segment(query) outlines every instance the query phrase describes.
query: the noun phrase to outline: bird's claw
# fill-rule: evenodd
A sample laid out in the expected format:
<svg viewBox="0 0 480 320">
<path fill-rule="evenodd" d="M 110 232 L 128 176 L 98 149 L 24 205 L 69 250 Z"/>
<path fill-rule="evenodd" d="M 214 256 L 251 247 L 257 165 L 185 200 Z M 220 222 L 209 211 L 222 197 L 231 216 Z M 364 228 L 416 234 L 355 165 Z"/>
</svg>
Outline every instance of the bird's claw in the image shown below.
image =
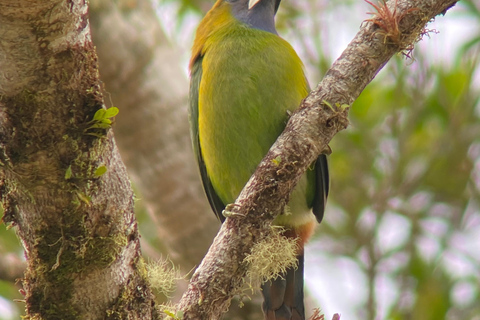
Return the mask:
<svg viewBox="0 0 480 320">
<path fill-rule="evenodd" d="M 225 218 L 232 217 L 243 217 L 246 215 L 236 212 L 233 211 L 234 207 L 236 207 L 239 205 L 235 204 L 228 204 L 222 212 L 222 214 Z"/>
</svg>

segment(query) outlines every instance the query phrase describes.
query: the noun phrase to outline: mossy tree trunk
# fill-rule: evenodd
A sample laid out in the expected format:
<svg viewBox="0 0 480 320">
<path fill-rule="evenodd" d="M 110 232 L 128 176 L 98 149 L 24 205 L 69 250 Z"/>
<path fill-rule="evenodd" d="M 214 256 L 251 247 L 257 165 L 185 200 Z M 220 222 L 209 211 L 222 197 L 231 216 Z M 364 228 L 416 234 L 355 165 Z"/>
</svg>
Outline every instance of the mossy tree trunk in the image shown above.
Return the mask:
<svg viewBox="0 0 480 320">
<path fill-rule="evenodd" d="M 5 212 L 3 220 L 15 228 L 24 246 L 28 266 L 23 281 L 27 319 L 99 319 L 114 318 L 149 319 L 157 317 L 141 258 L 138 232 L 133 210 L 133 193 L 110 128 L 95 128 L 99 122 L 93 120 L 95 113 L 104 107 L 99 83 L 96 54 L 91 39 L 85 1 L 21 0 L 0 0 L 0 193 Z"/>
</svg>

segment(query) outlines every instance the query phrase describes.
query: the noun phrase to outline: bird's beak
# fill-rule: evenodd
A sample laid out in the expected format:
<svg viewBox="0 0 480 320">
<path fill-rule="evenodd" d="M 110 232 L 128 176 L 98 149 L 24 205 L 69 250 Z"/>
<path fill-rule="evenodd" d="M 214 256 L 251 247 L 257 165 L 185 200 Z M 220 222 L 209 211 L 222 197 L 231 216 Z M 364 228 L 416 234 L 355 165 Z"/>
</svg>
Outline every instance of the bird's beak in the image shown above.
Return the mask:
<svg viewBox="0 0 480 320">
<path fill-rule="evenodd" d="M 262 0 L 249 0 L 248 9 L 250 10 L 252 8 Z"/>
</svg>

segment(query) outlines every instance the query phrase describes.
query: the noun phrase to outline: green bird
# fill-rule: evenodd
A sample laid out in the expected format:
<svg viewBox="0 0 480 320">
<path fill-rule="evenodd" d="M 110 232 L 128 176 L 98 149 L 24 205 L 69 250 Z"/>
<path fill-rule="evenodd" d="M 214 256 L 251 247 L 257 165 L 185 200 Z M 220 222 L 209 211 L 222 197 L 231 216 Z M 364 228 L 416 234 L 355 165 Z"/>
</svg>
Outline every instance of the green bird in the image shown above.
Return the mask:
<svg viewBox="0 0 480 320">
<path fill-rule="evenodd" d="M 194 151 L 207 197 L 213 210 L 221 221 L 225 219 L 222 212 L 227 204 L 233 203 L 256 168 L 285 127 L 290 112 L 296 109 L 309 92 L 309 86 L 305 76 L 303 64 L 291 45 L 277 34 L 274 18 L 281 0 L 218 0 L 201 22 L 197 30 L 189 66 L 191 75 L 190 92 L 190 124 Z M 274 220 L 274 224 L 285 227 L 285 236 L 298 238 L 298 267 L 287 271 L 285 275 L 262 285 L 264 300 L 263 309 L 266 319 L 305 319 L 303 299 L 303 264 L 304 244 L 311 235 L 316 224 L 322 220 L 329 188 L 329 175 L 326 155 L 321 155 L 298 182 L 283 213 Z"/>
</svg>

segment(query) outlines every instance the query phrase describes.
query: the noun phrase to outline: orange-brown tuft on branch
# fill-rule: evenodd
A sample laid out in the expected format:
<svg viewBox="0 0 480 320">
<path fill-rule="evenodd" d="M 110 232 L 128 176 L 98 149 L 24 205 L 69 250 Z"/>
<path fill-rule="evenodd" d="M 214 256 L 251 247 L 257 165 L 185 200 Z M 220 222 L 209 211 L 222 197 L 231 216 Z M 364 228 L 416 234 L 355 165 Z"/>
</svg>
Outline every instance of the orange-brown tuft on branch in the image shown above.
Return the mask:
<svg viewBox="0 0 480 320">
<path fill-rule="evenodd" d="M 314 312 L 312 315 L 309 319 L 310 320 L 325 320 L 324 313 L 323 315 L 317 307 L 316 309 L 315 307 Z"/>
<path fill-rule="evenodd" d="M 387 5 L 385 0 L 381 0 L 377 5 L 373 3 L 368 0 L 364 0 L 368 3 L 375 8 L 377 12 L 366 12 L 369 14 L 373 15 L 373 17 L 366 20 L 372 22 L 381 29 L 380 33 L 384 36 L 384 44 L 393 44 L 398 46 L 403 49 L 407 49 L 410 44 L 405 44 L 402 33 L 399 28 L 399 24 L 406 14 L 412 11 L 417 10 L 417 8 L 411 8 L 400 14 L 397 13 L 397 0 L 395 2 L 393 11 L 389 9 Z"/>
<path fill-rule="evenodd" d="M 397 46 L 403 55 L 408 58 L 412 58 L 411 54 L 414 48 L 414 44 L 422 39 L 423 36 L 432 32 L 437 34 L 437 30 L 426 29 L 424 25 L 423 28 L 416 31 L 409 31 L 401 30 L 400 24 L 405 16 L 412 11 L 419 10 L 419 8 L 411 8 L 399 13 L 398 11 L 397 0 L 395 0 L 393 11 L 388 7 L 385 0 L 379 1 L 377 5 L 368 0 L 364 0 L 377 10 L 377 12 L 367 12 L 374 16 L 366 20 L 371 22 L 381 30 L 376 32 L 384 37 L 383 43 Z M 425 23 L 431 19 L 425 17 Z"/>
<path fill-rule="evenodd" d="M 325 320 L 325 318 L 324 313 L 323 315 L 317 307 L 315 310 L 314 308 L 314 313 L 312 315 L 309 319 L 310 320 Z M 332 318 L 332 320 L 340 320 L 340 315 L 338 314 L 334 314 Z"/>
</svg>

